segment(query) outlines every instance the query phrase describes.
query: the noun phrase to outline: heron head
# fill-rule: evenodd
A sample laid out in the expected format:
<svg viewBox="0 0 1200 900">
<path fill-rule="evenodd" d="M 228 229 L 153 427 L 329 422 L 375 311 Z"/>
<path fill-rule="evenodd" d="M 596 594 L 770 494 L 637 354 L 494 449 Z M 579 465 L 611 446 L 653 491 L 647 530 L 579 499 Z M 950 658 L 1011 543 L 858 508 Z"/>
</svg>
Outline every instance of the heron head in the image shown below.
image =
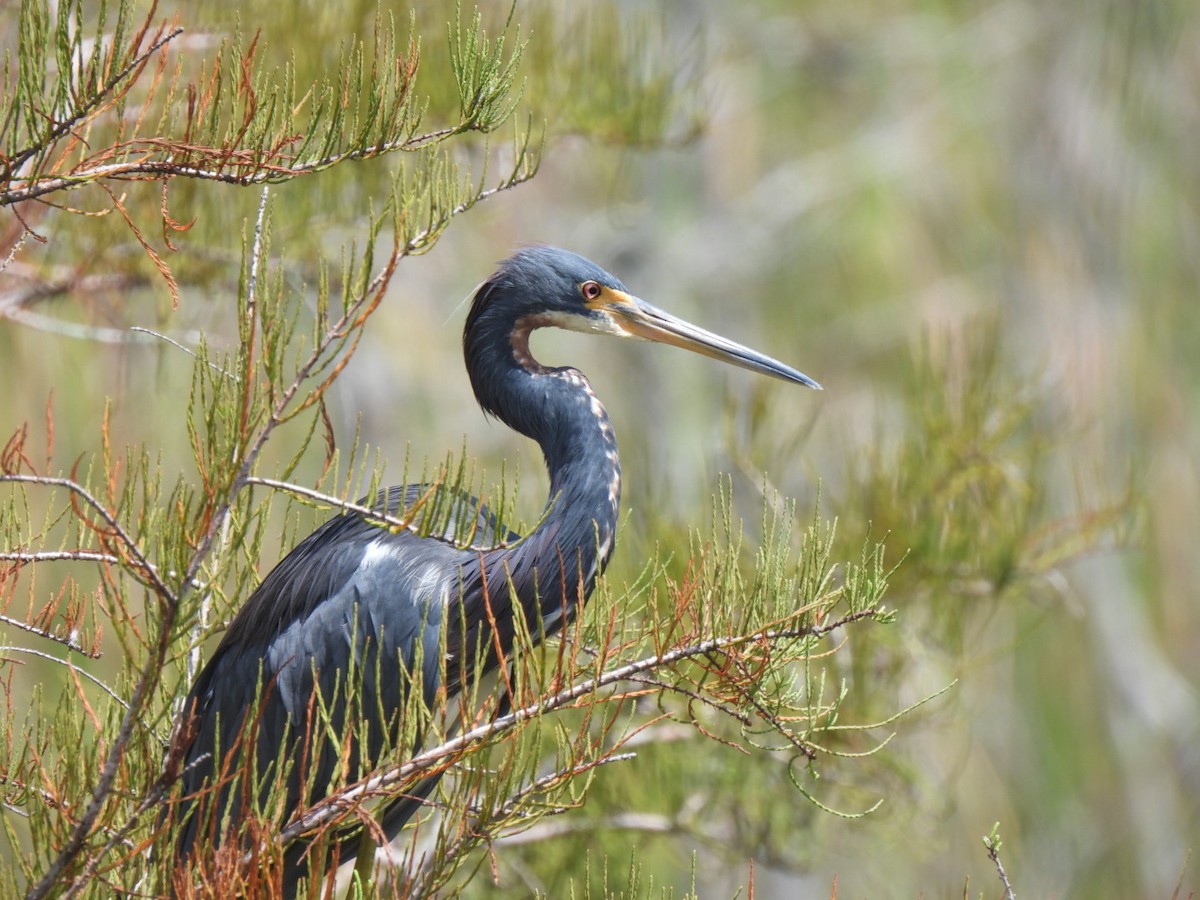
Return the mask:
<svg viewBox="0 0 1200 900">
<path fill-rule="evenodd" d="M 526 355 L 528 333 L 538 327 L 556 327 L 574 331 L 640 339 L 669 344 L 769 376 L 819 389 L 820 384 L 790 366 L 666 313 L 629 292 L 617 278 L 584 257 L 556 247 L 536 246 L 522 249 L 501 264 L 497 272 L 477 292 L 467 324 L 468 334 L 482 316 L 501 315 L 511 323 L 514 352 L 519 356 Z"/>
</svg>

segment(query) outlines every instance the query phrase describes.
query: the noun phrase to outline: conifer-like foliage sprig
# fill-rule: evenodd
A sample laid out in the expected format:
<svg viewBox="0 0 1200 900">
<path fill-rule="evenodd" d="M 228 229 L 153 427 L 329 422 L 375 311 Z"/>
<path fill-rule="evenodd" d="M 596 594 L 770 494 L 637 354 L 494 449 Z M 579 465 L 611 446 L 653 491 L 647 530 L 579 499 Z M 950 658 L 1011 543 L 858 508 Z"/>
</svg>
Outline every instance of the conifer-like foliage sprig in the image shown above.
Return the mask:
<svg viewBox="0 0 1200 900">
<path fill-rule="evenodd" d="M 311 84 L 298 85 L 294 60 L 277 69 L 260 66 L 257 36 L 234 35 L 187 81 L 183 61 L 172 54 L 172 45 L 186 34 L 184 27 L 155 23 L 156 5 L 136 20 L 130 0 L 120 3 L 109 30 L 107 5 L 100 8 L 94 36 L 85 25 L 82 3 L 61 3 L 53 14 L 47 0 L 24 0 L 18 17 L 17 66 L 7 65 L 0 102 L 8 112 L 0 124 L 0 207 L 99 182 L 180 177 L 245 185 L 281 182 L 349 161 L 420 148 L 464 131 L 493 132 L 509 121 L 519 98 L 520 43 L 484 36 L 479 12 L 465 25 L 459 16 L 450 28 L 453 69 L 462 103 L 460 121 L 422 131 L 428 103 L 416 89 L 422 49 L 415 35 L 401 45 L 395 21 L 380 13 L 370 41 L 350 40 L 328 75 Z"/>
<path fill-rule="evenodd" d="M 872 809 L 879 798 L 831 798 L 816 780 L 828 762 L 865 755 L 887 740 L 890 718 L 851 724 L 842 711 L 847 691 L 831 661 L 851 630 L 888 621 L 882 551 L 869 540 L 854 564 L 833 559 L 832 527 L 817 519 L 801 530 L 793 506 L 767 503 L 759 548 L 747 546 L 727 486 L 719 493 L 711 530 L 697 530 L 681 567 L 646 548 L 644 570 L 629 584 L 602 583 L 586 614 L 552 641 L 522 620 L 497 686 L 469 683 L 460 708 L 425 707 L 419 683 L 409 686 L 391 751 L 357 782 L 338 772 L 325 800 L 280 821 L 278 793 L 245 809 L 243 837 L 199 859 L 191 872 L 171 870 L 179 807 L 178 700 L 203 663 L 206 642 L 229 622 L 270 561 L 320 515 L 363 510 L 380 483 L 380 468 L 356 438 L 339 449 L 329 393 L 350 363 L 404 258 L 429 251 L 459 215 L 536 175 L 543 144 L 518 120 L 525 44 L 512 14 L 494 30 L 455 4 L 448 28 L 448 74 L 456 104 L 439 103 L 421 81 L 426 61 L 414 19 L 405 41 L 382 13 L 369 40 L 347 36 L 327 75 L 303 82 L 296 61 L 266 66 L 260 35 L 229 34 L 210 59 L 197 59 L 185 25 L 158 21 L 156 6 L 141 14 L 130 0 L 88 14 L 83 3 L 24 0 L 17 14 L 18 44 L 0 89 L 0 205 L 16 222 L 0 271 L 20 269 L 28 241 L 51 240 L 109 213 L 159 273 L 175 306 L 186 288 L 170 255 L 192 226 L 170 216 L 167 185 L 202 185 L 213 192 L 257 185 L 258 204 L 242 228 L 229 336 L 200 334 L 169 349 L 191 355 L 190 394 L 178 413 L 185 458 L 169 458 L 148 436 L 124 446 L 106 409 L 92 450 L 65 462 L 55 448 L 56 405 L 48 399 L 43 434 L 26 423 L 13 430 L 0 451 L 0 623 L 17 635 L 0 649 L 4 859 L 0 892 L 47 896 L 272 896 L 280 892 L 282 852 L 299 839 L 326 851 L 358 841 L 357 892 L 383 884 L 414 898 L 467 887 L 504 844 L 578 808 L 601 772 L 627 765 L 648 749 L 686 740 L 735 754 L 777 757 L 787 780 L 816 808 L 854 817 Z M 276 210 L 284 182 L 391 154 L 398 160 L 380 190 L 366 195 L 355 240 L 336 263 L 324 258 L 303 268 L 313 283 L 294 282 Z M 671 101 L 679 74 L 631 61 L 645 47 L 610 27 L 597 33 L 607 52 L 577 46 L 571 66 L 610 64 L 611 91 L 595 91 L 596 117 L 577 99 L 567 129 L 578 133 L 592 120 L 603 138 L 650 144 L 687 117 Z M 404 473 L 430 489 L 399 516 L 379 516 L 380 527 L 440 532 L 468 493 L 509 520 L 514 484 L 478 471 L 461 456 Z M 417 789 L 432 775 L 446 775 L 433 799 L 440 817 L 421 817 L 388 866 L 375 870 L 378 806 Z M 43 277 L 0 294 L 0 314 L 19 322 L 32 302 L 78 289 L 99 254 L 60 278 Z M 354 729 L 371 720 L 351 669 L 343 674 Z M 336 873 L 314 864 L 309 885 L 316 894 L 332 887 Z M 318 708 L 319 739 L 350 744 Z M 99 342 L 115 331 L 83 326 L 78 335 Z M 494 134 L 512 127 L 511 143 L 497 151 Z M 160 224 L 162 239 L 149 236 L 147 208 Z M 32 661 L 49 677 L 21 679 Z M 467 169 L 463 141 L 484 168 Z M 454 539 L 473 547 L 469 528 Z"/>
</svg>

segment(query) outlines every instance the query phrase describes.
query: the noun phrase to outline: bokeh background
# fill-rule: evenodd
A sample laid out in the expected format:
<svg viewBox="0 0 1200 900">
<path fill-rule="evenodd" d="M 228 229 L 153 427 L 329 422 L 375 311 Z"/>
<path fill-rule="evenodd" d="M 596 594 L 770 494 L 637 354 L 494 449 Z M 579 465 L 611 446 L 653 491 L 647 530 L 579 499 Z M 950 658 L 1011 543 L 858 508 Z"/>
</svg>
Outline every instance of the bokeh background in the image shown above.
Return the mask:
<svg viewBox="0 0 1200 900">
<path fill-rule="evenodd" d="M 714 896 L 792 897 L 1001 896 L 981 839 L 999 821 L 1004 862 L 1018 897 L 1188 897 L 1200 882 L 1191 853 L 1200 843 L 1200 552 L 1200 315 L 1200 9 L 1185 0 L 999 0 L 995 2 L 605 2 L 577 6 L 576 29 L 624 23 L 650 71 L 665 72 L 653 134 L 640 134 L 577 55 L 570 26 L 551 34 L 525 29 L 531 75 L 521 109 L 548 126 L 544 162 L 535 180 L 463 216 L 428 255 L 407 260 L 330 405 L 340 439 L 360 433 L 398 480 L 405 463 L 466 446 L 492 473 L 519 463 L 523 515 L 535 517 L 545 493 L 537 451 L 478 413 L 461 368 L 458 340 L 470 290 L 516 245 L 551 241 L 595 258 L 646 300 L 795 365 L 826 385 L 823 394 L 800 392 L 669 350 L 550 333 L 534 338 L 539 360 L 583 368 L 608 406 L 623 450 L 627 523 L 609 584 L 634 577 L 659 541 L 680 540 L 711 517 L 711 496 L 726 473 L 749 522 L 774 490 L 839 521 L 847 555 L 869 534 L 886 543 L 898 622 L 847 647 L 848 712 L 878 719 L 956 681 L 954 688 L 891 726 L 896 736 L 878 755 L 825 772 L 839 809 L 874 813 L 846 819 L 820 811 L 733 752 L 689 759 L 689 745 L 648 749 L 641 767 L 596 781 L 597 809 L 649 808 L 680 779 L 710 790 L 707 811 L 653 829 L 574 833 L 496 850 L 529 857 L 497 887 L 481 874 L 477 892 L 562 896 L 587 847 L 594 890 L 607 852 L 609 888 L 628 891 L 631 854 L 659 886 Z M 116 440 L 157 447 L 168 471 L 187 466 L 181 412 L 191 361 L 169 345 L 98 341 L 98 327 L 143 324 L 185 341 L 199 330 L 228 341 L 242 235 L 259 198 L 256 192 L 185 185 L 172 190 L 173 216 L 197 221 L 168 257 L 185 290 L 176 311 L 141 250 L 116 223 L 51 215 L 35 224 L 54 240 L 25 247 L 19 264 L 41 273 L 77 267 L 126 280 L 38 306 L 34 317 L 0 324 L 0 426 L 41 422 L 52 391 L 57 459 L 94 452 L 103 408 L 111 403 Z M 274 250 L 300 296 L 316 278 L 311 259 L 360 238 L 366 202 L 396 162 L 384 160 L 274 189 Z M 207 4 L 180 9 L 197 53 L 235 27 L 260 30 L 265 53 L 295 52 L 302 69 L 328 64 L 340 40 L 371 25 L 374 4 Z M 427 90 L 435 90 L 452 5 L 412 3 L 426 40 Z M 517 3 L 515 21 L 537 17 L 539 4 Z M 55 322 L 87 325 L 77 338 Z"/>
</svg>

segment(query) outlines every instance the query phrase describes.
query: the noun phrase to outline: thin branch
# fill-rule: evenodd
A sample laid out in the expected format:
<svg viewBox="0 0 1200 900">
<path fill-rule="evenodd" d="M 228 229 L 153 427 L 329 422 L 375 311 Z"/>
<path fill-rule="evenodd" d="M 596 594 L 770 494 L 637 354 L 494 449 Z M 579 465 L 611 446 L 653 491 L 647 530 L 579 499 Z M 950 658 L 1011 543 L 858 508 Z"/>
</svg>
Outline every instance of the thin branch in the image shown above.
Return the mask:
<svg viewBox="0 0 1200 900">
<path fill-rule="evenodd" d="M 159 160 L 148 159 L 103 164 L 77 170 L 68 175 L 46 178 L 29 184 L 0 191 L 0 206 L 12 205 L 62 191 L 70 191 L 103 180 L 153 181 L 168 178 L 187 178 L 244 187 L 282 183 L 302 176 L 315 174 L 338 164 L 401 151 L 413 152 L 457 134 L 472 130 L 459 125 L 416 137 L 409 137 L 367 148 L 357 148 L 306 162 L 289 164 L 267 163 L 257 156 L 239 163 L 240 158 L 221 148 L 204 148 L 227 168 L 215 169 L 177 163 L 169 159 Z M 499 186 L 480 193 L 475 199 L 481 200 L 505 188 Z M 228 171 L 228 167 L 239 167 L 247 171 Z M 178 152 L 196 148 L 173 147 Z M 146 150 L 162 150 L 159 145 Z"/>
<path fill-rule="evenodd" d="M 145 556 L 137 542 L 125 530 L 110 511 L 82 485 L 68 478 L 38 475 L 0 474 L 0 483 L 21 483 L 64 488 L 79 497 L 100 516 L 115 535 L 133 561 L 135 570 L 142 573 L 158 595 L 168 604 L 174 604 L 178 602 L 176 594 L 161 578 L 156 567 Z"/>
<path fill-rule="evenodd" d="M 50 661 L 55 662 L 83 676 L 92 682 L 125 709 L 129 708 L 127 703 L 109 686 L 96 676 L 76 666 L 68 660 L 60 658 L 48 653 L 25 647 L 10 645 L 0 646 L 0 653 L 7 652 L 15 652 L 29 654 Z M 0 617 L 11 623 L 6 617 Z M 84 654 L 92 658 L 96 658 L 88 654 Z"/>
<path fill-rule="evenodd" d="M 194 359 L 199 358 L 196 352 L 170 336 L 141 326 L 130 326 L 129 331 L 146 335 L 151 338 L 163 341 L 172 345 Z M 236 376 L 210 361 L 206 361 L 208 367 L 229 378 L 235 378 Z M 193 342 L 198 342 L 202 337 L 201 332 L 187 332 L 184 338 Z"/>
<path fill-rule="evenodd" d="M 818 754 L 811 744 L 798 738 L 777 716 L 764 706 L 753 691 L 738 685 L 734 687 L 742 699 L 753 706 L 758 716 L 771 725 L 773 731 L 780 735 L 799 753 L 812 762 Z M 732 662 L 742 671 L 743 676 L 746 676 L 745 667 L 739 659 Z M 748 683 L 753 684 L 753 680 L 747 679 Z"/>
<path fill-rule="evenodd" d="M 101 860 L 119 844 L 131 847 L 133 843 L 126 837 L 136 826 L 141 815 L 148 810 L 159 805 L 166 793 L 166 784 L 161 779 L 146 792 L 134 812 L 119 829 L 106 829 L 110 835 L 109 839 L 97 853 L 88 860 L 83 870 L 73 881 L 63 895 L 64 900 L 74 897 L 86 888 L 94 885 L 94 878 Z"/>
<path fill-rule="evenodd" d="M 25 564 L 30 563 L 58 561 L 74 561 L 99 562 L 113 564 L 121 564 L 121 559 L 115 555 L 80 549 L 76 550 L 27 552 L 23 551 L 0 551 L 0 561 L 12 561 Z"/>
<path fill-rule="evenodd" d="M 703 706 L 707 706 L 739 723 L 748 728 L 752 725 L 752 718 L 746 714 L 713 697 L 707 697 L 696 691 L 679 684 L 667 682 L 644 674 L 628 679 L 631 683 L 640 684 L 657 692 L 667 692 L 676 694 L 688 698 L 689 704 L 698 703 Z"/>
<path fill-rule="evenodd" d="M 26 564 L 61 561 L 72 561 L 95 562 L 114 565 L 122 565 L 125 561 L 119 556 L 88 550 L 74 549 L 61 551 L 0 551 L 0 561 L 10 561 Z M 199 589 L 205 587 L 205 583 L 194 579 L 188 584 L 193 588 Z M 156 569 L 153 563 L 146 562 L 141 564 L 151 569 Z M 174 578 L 175 572 L 169 569 L 166 576 Z M 4 476 L 0 476 L 0 481 L 4 480 Z M 39 476 L 30 476 L 36 479 Z"/>
<path fill-rule="evenodd" d="M 248 476 L 245 484 L 263 486 L 320 502 L 345 512 L 353 513 L 379 522 L 395 528 L 407 529 L 411 527 L 411 520 L 402 519 L 381 510 L 342 499 L 332 495 L 296 484 L 259 476 Z"/>
<path fill-rule="evenodd" d="M 988 855 L 996 869 L 1005 891 L 1005 900 L 1015 900 L 1015 894 L 998 852 L 1002 846 L 998 833 L 999 823 L 997 822 L 990 834 L 982 839 Z"/>
<path fill-rule="evenodd" d="M 416 515 L 424 503 L 425 497 L 420 498 L 406 511 L 414 514 L 402 518 L 392 515 L 385 510 L 366 506 L 297 484 L 259 476 L 249 476 L 246 480 L 246 484 L 263 486 L 313 500 L 330 506 L 343 512 L 355 514 L 392 529 L 404 529 L 438 541 L 444 539 L 436 534 L 425 534 L 415 527 Z M 510 547 L 510 542 L 500 541 L 493 544 L 486 545 L 451 543 L 462 549 L 485 551 Z"/>
<path fill-rule="evenodd" d="M 61 645 L 68 649 L 79 653 L 91 659 L 100 659 L 100 654 L 86 649 L 70 636 L 57 635 L 43 628 L 38 627 L 22 620 L 0 614 L 0 622 Z"/>
<path fill-rule="evenodd" d="M 68 806 L 51 792 L 39 787 L 22 782 L 5 773 L 0 773 L 0 785 L 11 785 L 20 791 L 29 793 L 38 797 L 46 807 L 59 811 L 66 818 L 70 820 L 70 810 Z M 14 805 L 5 803 L 6 808 L 27 818 L 29 817 L 29 812 Z"/>
<path fill-rule="evenodd" d="M 250 268 L 247 281 L 247 309 L 246 316 L 252 328 L 254 327 L 259 269 L 265 235 L 266 215 L 269 196 L 269 186 L 264 185 L 261 192 L 259 204 L 256 216 L 250 263 Z M 248 350 L 253 351 L 253 345 Z"/>
<path fill-rule="evenodd" d="M 632 760 L 637 758 L 637 752 L 623 752 L 610 755 L 563 768 L 539 777 L 518 791 L 492 816 L 493 820 L 508 817 L 516 812 L 521 801 L 528 796 L 551 789 L 556 784 L 608 764 Z"/>
<path fill-rule="evenodd" d="M 420 867 L 420 872 L 412 882 L 404 885 L 406 894 L 416 897 L 426 896 L 431 888 L 429 881 L 435 871 L 438 857 L 455 858 L 465 853 L 482 841 L 495 839 L 485 829 L 489 824 L 494 827 L 514 815 L 523 799 L 534 794 L 551 789 L 557 784 L 581 775 L 601 766 L 635 759 L 638 755 L 633 752 L 613 754 L 562 768 L 541 776 L 515 793 L 479 827 L 464 830 L 459 837 L 440 850 L 438 854 L 424 855 Z M 543 813 L 550 816 L 565 812 L 568 808 L 562 807 Z M 532 829 L 509 836 L 515 837 Z"/>
<path fill-rule="evenodd" d="M 249 334 L 242 342 L 246 359 L 240 376 L 222 372 L 242 384 L 240 423 L 240 433 L 245 434 L 248 429 L 253 382 L 255 339 L 257 324 L 256 314 L 259 262 L 263 254 L 269 194 L 269 189 L 265 186 L 261 192 L 255 223 L 253 240 L 250 252 L 250 269 L 247 281 L 246 298 L 246 309 L 243 315 L 248 324 Z M 201 637 L 207 627 L 211 608 L 211 593 L 205 591 L 201 596 L 196 622 L 192 629 L 191 648 L 187 656 L 185 673 L 188 684 L 194 681 L 200 666 Z M 221 523 L 220 544 L 223 549 L 227 544 L 230 518 L 226 515 Z M 240 444 L 235 443 L 230 466 L 237 466 Z M 179 696 L 176 704 L 175 717 L 181 712 L 185 697 Z M 235 485 L 231 489 L 231 495 L 241 489 Z"/>
<path fill-rule="evenodd" d="M 438 746 L 422 752 L 401 765 L 390 768 L 356 785 L 330 795 L 282 830 L 275 840 L 286 845 L 306 832 L 324 824 L 358 803 L 365 797 L 406 781 L 465 751 L 472 746 L 508 731 L 523 723 L 572 704 L 584 697 L 648 671 L 707 654 L 755 642 L 789 640 L 810 637 L 821 637 L 838 628 L 876 615 L 876 610 L 868 609 L 846 615 L 828 624 L 715 638 L 641 659 L 580 682 L 565 690 L 490 721 Z"/>
<path fill-rule="evenodd" d="M 46 147 L 72 131 L 82 121 L 86 118 L 126 79 L 137 74 L 153 54 L 184 32 L 181 26 L 171 31 L 156 39 L 147 50 L 137 56 L 123 69 L 110 79 L 85 103 L 78 108 L 65 119 L 55 124 L 38 144 L 18 150 L 5 164 L 5 173 L 11 173 L 18 169 L 40 149 Z M 149 28 L 149 22 L 155 13 L 156 2 L 145 19 L 138 42 Z M 5 205 L 9 202 L 19 202 L 20 198 L 8 202 L 4 198 L 6 191 L 0 194 L 0 205 Z"/>
<path fill-rule="evenodd" d="M 26 226 L 23 232 L 11 245 L 9 251 L 5 257 L 0 263 L 0 273 L 5 272 L 23 249 L 28 236 L 34 233 Z"/>
</svg>

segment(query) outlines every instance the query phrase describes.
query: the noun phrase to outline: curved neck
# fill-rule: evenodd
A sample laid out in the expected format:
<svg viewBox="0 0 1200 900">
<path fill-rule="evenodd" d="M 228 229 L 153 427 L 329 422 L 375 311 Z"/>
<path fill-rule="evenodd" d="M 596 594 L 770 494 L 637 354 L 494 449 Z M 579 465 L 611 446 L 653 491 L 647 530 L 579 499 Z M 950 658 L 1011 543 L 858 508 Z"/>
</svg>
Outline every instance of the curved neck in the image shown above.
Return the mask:
<svg viewBox="0 0 1200 900">
<path fill-rule="evenodd" d="M 587 597 L 613 548 L 620 498 L 620 467 L 615 438 L 607 413 L 582 373 L 572 368 L 544 368 L 529 355 L 527 341 L 531 324 L 519 321 L 505 329 L 497 322 L 491 334 L 466 333 L 467 367 L 477 397 L 486 412 L 540 444 L 550 477 L 550 491 L 544 516 L 536 529 L 498 559 L 504 564 L 528 614 L 536 613 L 548 633 L 558 629 Z"/>
</svg>

